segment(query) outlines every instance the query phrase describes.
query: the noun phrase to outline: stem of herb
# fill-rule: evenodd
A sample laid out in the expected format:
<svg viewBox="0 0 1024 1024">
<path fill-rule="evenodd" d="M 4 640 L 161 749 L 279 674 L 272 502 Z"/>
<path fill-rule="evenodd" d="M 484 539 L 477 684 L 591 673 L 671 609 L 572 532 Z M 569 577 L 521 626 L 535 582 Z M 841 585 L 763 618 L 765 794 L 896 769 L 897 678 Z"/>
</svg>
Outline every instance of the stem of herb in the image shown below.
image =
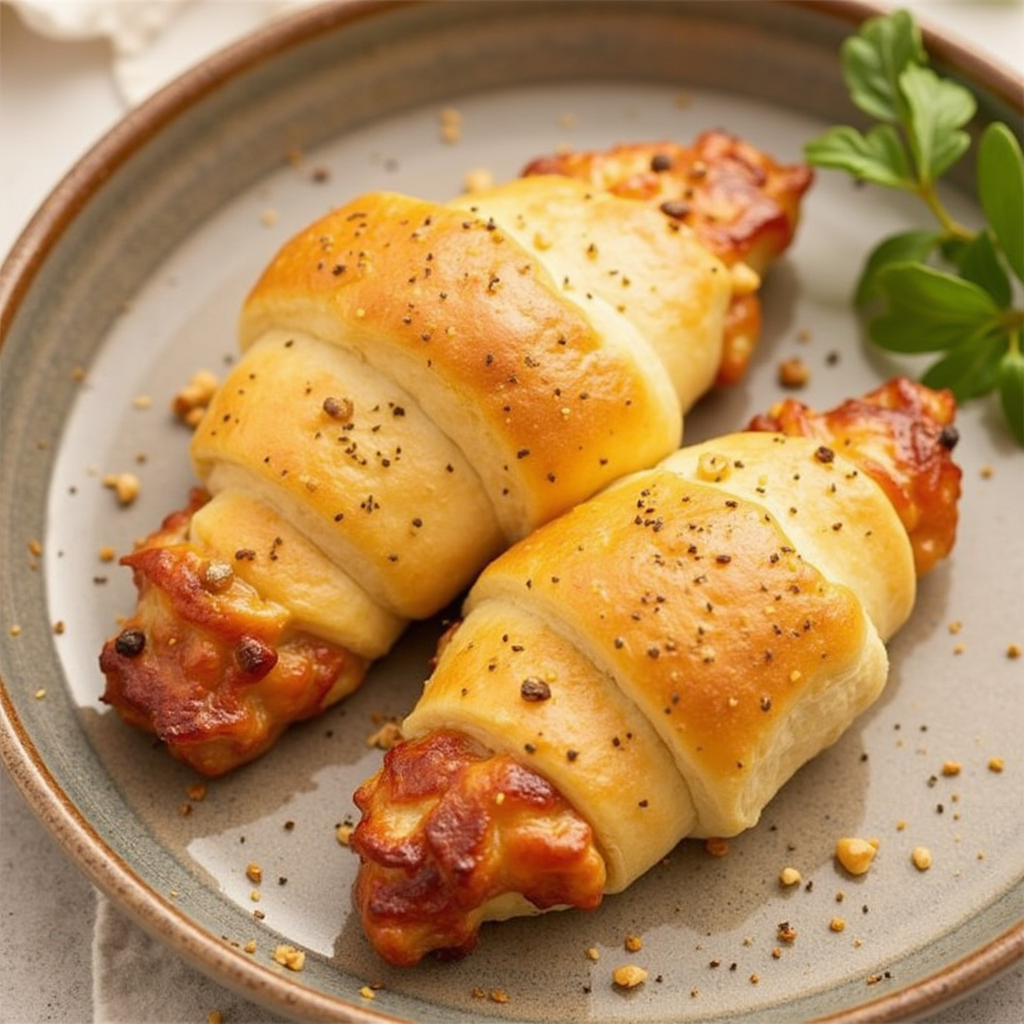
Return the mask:
<svg viewBox="0 0 1024 1024">
<path fill-rule="evenodd" d="M 1008 343 L 1009 351 L 1015 354 L 1019 354 L 1021 350 L 1021 336 L 1024 329 L 1024 310 L 1014 308 L 1007 310 L 1004 322 L 1008 337 Z"/>
<path fill-rule="evenodd" d="M 917 193 L 935 217 L 949 239 L 955 239 L 970 242 L 975 236 L 974 232 L 958 222 L 946 209 L 939 198 L 933 185 L 922 182 L 918 184 Z"/>
</svg>

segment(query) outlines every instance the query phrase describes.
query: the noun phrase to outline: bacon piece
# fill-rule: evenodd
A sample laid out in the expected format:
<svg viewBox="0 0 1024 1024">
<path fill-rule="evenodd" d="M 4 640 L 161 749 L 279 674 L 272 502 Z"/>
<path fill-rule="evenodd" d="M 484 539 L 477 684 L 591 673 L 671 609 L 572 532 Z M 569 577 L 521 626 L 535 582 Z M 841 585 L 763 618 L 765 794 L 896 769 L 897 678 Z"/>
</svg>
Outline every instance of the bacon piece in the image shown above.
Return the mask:
<svg viewBox="0 0 1024 1024">
<path fill-rule="evenodd" d="M 813 171 L 804 165 L 782 165 L 749 143 L 727 133 L 715 130 L 701 133 L 690 147 L 670 142 L 623 144 L 604 151 L 572 151 L 534 160 L 524 168 L 523 174 L 559 174 L 581 179 L 613 193 L 645 201 L 662 209 L 668 216 L 689 226 L 704 246 L 730 266 L 744 263 L 761 276 L 791 244 L 798 224 L 802 197 L 813 181 Z M 761 328 L 760 300 L 755 293 L 736 296 L 727 327 L 725 349 L 717 383 L 728 386 L 743 378 Z"/>
<path fill-rule="evenodd" d="M 209 776 L 219 775 L 262 754 L 290 723 L 312 716 L 357 685 L 368 667 L 365 659 L 294 628 L 285 609 L 264 600 L 224 562 L 210 561 L 186 539 L 192 515 L 209 498 L 197 488 L 188 506 L 166 517 L 160 528 L 120 561 L 133 569 L 139 596 L 136 608 L 118 636 L 107 640 L 99 659 L 107 683 L 101 701 L 114 707 L 125 721 L 156 735 L 174 756 Z"/>
<path fill-rule="evenodd" d="M 854 461 L 883 487 L 906 529 L 912 545 L 917 573 L 922 576 L 949 553 L 955 541 L 958 518 L 957 508 L 962 472 L 950 456 L 959 435 L 953 425 L 956 409 L 954 396 L 948 390 L 937 391 L 903 377 L 897 377 L 861 398 L 848 400 L 829 412 L 818 412 L 798 400 L 788 398 L 752 420 L 748 429 L 778 432 L 817 439 Z"/>
<path fill-rule="evenodd" d="M 509 756 L 495 755 L 459 733 L 444 731 L 390 748 L 380 771 L 358 789 L 354 799 L 363 815 L 349 842 L 363 862 L 355 886 L 355 900 L 369 939 L 381 956 L 395 965 L 410 966 L 432 951 L 445 960 L 465 955 L 476 947 L 481 920 L 501 916 L 499 901 L 515 893 L 541 910 L 559 906 L 593 909 L 601 902 L 606 877 L 604 861 L 595 847 L 591 829 L 547 781 Z"/>
</svg>

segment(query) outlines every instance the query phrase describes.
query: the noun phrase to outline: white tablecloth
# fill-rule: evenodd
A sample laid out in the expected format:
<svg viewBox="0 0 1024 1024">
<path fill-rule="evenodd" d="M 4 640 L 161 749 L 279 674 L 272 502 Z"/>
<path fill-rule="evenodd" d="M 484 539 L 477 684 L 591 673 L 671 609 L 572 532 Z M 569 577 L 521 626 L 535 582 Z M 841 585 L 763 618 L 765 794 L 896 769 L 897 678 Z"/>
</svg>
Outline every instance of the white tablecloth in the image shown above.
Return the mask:
<svg viewBox="0 0 1024 1024">
<path fill-rule="evenodd" d="M 83 152 L 123 114 L 169 78 L 236 36 L 307 0 L 47 0 L 0 0 L 0 252 L 6 252 L 37 205 Z M 242 1000 L 191 969 L 128 921 L 80 875 L 39 825 L 6 775 L 0 772 L 0 1023 L 25 1024 L 46 1021 L 74 1024 L 205 1022 L 217 1010 L 225 1022 L 270 1022 L 278 1018 Z M 921 20 L 951 30 L 1019 70 L 1024 60 L 1024 5 L 1018 0 L 903 0 Z M 929 1018 L 929 1024 L 1017 1024 L 1024 1019 L 1024 967 L 1017 968 L 957 1006 Z"/>
</svg>

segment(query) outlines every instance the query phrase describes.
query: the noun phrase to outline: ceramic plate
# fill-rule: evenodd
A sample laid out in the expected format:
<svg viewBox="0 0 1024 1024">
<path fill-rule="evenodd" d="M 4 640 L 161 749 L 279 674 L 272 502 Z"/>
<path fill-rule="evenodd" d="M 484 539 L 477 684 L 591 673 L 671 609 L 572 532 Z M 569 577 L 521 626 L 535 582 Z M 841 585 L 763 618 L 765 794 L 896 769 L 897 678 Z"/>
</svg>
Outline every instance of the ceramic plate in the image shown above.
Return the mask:
<svg viewBox="0 0 1024 1024">
<path fill-rule="evenodd" d="M 294 731 L 263 761 L 196 792 L 196 778 L 99 705 L 98 650 L 134 602 L 129 572 L 101 559 L 105 548 L 122 552 L 182 502 L 191 483 L 186 433 L 167 412 L 170 399 L 198 368 L 221 372 L 234 353 L 234 319 L 246 289 L 281 242 L 311 219 L 362 190 L 384 187 L 441 199 L 460 192 L 470 170 L 513 177 L 528 158 L 558 149 L 662 138 L 690 139 L 704 127 L 726 127 L 789 161 L 829 123 L 850 118 L 838 67 L 838 45 L 870 9 L 848 4 L 584 3 L 339 5 L 302 12 L 214 58 L 133 113 L 81 162 L 41 209 L 3 271 L 2 745 L 5 764 L 61 843 L 115 902 L 184 958 L 284 1015 L 352 1021 L 704 1021 L 881 1020 L 919 1014 L 990 976 L 1022 954 L 1024 662 L 1006 653 L 1021 642 L 1023 459 L 984 400 L 961 411 L 959 459 L 964 471 L 962 525 L 955 555 L 923 583 L 914 619 L 892 644 L 892 678 L 882 699 L 834 747 L 805 768 L 721 859 L 688 842 L 631 888 L 592 914 L 569 912 L 484 928 L 479 950 L 464 962 L 391 970 L 370 952 L 348 902 L 356 860 L 335 838 L 336 825 L 354 819 L 350 794 L 382 756 L 365 741 L 381 722 L 410 708 L 439 630 L 436 621 L 415 627 L 352 700 Z M 864 346 L 848 298 L 860 260 L 878 237 L 922 222 L 914 204 L 825 172 L 812 188 L 798 242 L 767 283 L 764 339 L 746 384 L 706 399 L 687 423 L 690 441 L 733 428 L 781 396 L 775 372 L 780 359 L 800 355 L 812 370 L 803 398 L 824 407 L 904 369 Z M 1020 120 L 1020 81 L 931 35 L 934 58 L 978 91 L 983 119 Z M 877 836 L 881 848 L 872 872 L 855 881 L 836 870 L 831 851 L 839 834 Z M 612 988 L 611 969 L 629 958 L 650 970 L 648 983 L 626 994 Z M 129 470 L 142 481 L 139 500 L 123 510 L 103 478 Z M 304 971 L 289 973 L 271 960 L 279 942 L 307 951 Z M 460 139 L 441 140 L 443 110 L 459 111 Z M 935 866 L 921 874 L 909 861 L 914 845 L 930 847 Z M 799 868 L 804 884 L 783 891 L 777 875 L 787 864 Z M 966 196 L 952 191 L 947 200 L 966 221 L 978 219 Z M 253 861 L 264 869 L 258 904 L 244 868 Z M 643 936 L 640 954 L 623 952 L 627 932 Z M 776 955 L 781 921 L 798 934 Z M 959 776 L 942 775 L 947 760 L 962 764 Z"/>
</svg>

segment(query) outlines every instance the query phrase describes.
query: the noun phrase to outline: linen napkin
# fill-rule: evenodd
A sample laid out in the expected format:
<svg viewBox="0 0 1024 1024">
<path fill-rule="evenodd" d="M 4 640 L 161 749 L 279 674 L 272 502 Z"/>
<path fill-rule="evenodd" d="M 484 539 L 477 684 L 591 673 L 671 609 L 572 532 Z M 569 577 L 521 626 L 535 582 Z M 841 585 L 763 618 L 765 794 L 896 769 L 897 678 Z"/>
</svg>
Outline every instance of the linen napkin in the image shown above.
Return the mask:
<svg viewBox="0 0 1024 1024">
<path fill-rule="evenodd" d="M 49 38 L 70 41 L 105 38 L 111 45 L 111 76 L 127 108 L 137 104 L 192 65 L 197 64 L 218 49 L 281 14 L 318 0 L 8 0 L 28 27 Z"/>
</svg>

